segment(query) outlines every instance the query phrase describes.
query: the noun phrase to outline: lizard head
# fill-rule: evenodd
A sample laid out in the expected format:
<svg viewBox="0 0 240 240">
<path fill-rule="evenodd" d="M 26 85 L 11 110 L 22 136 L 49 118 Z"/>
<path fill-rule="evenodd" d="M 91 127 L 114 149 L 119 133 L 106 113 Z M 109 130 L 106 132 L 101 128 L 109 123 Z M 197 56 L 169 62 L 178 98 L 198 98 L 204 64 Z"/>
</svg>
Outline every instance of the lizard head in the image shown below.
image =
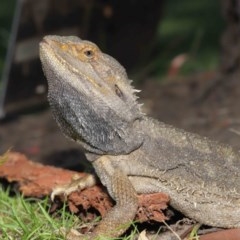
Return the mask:
<svg viewBox="0 0 240 240">
<path fill-rule="evenodd" d="M 40 57 L 42 64 L 44 73 L 48 81 L 48 98 L 56 120 L 64 134 L 72 139 L 81 143 L 86 150 L 96 153 L 102 154 L 106 153 L 111 154 L 126 154 L 138 148 L 143 143 L 143 138 L 139 132 L 134 129 L 143 116 L 141 112 L 140 107 L 136 100 L 135 91 L 131 85 L 124 68 L 113 58 L 108 55 L 103 53 L 96 45 L 88 41 L 81 40 L 80 38 L 71 36 L 67 37 L 53 36 L 46 36 L 40 44 Z"/>
</svg>

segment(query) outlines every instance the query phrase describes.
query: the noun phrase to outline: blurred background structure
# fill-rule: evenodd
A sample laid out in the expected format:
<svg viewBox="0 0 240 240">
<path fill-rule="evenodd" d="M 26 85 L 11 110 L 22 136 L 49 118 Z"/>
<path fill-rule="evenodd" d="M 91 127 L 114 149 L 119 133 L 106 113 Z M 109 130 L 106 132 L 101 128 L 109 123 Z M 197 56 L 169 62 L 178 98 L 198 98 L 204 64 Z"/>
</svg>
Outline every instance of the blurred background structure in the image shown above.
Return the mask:
<svg viewBox="0 0 240 240">
<path fill-rule="evenodd" d="M 240 116 L 236 102 L 240 97 L 239 73 L 240 45 L 239 36 L 240 0 L 232 0 L 212 1 L 204 0 L 198 1 L 184 0 L 180 1 L 168 0 L 133 0 L 129 1 L 97 0 L 2 0 L 0 6 L 0 115 L 2 119 L 0 125 L 0 149 L 1 153 L 11 148 L 24 153 L 36 160 L 57 162 L 64 165 L 69 164 L 82 156 L 78 147 L 64 138 L 58 129 L 47 107 L 47 84 L 41 69 L 38 52 L 38 45 L 43 36 L 50 34 L 65 35 L 76 35 L 83 39 L 87 39 L 96 43 L 105 52 L 116 58 L 127 70 L 137 87 L 144 90 L 140 97 L 145 104 L 145 111 L 156 118 L 179 127 L 213 137 L 237 146 L 239 139 L 238 129 Z"/>
</svg>

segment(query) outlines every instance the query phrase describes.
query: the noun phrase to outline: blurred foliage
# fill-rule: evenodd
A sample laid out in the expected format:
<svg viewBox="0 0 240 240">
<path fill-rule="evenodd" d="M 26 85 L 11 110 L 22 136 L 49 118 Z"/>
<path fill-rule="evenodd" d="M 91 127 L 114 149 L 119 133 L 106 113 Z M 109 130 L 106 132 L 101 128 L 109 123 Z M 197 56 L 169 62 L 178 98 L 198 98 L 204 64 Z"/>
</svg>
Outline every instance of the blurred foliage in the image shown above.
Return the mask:
<svg viewBox="0 0 240 240">
<path fill-rule="evenodd" d="M 1 0 L 0 3 L 0 81 L 1 79 L 1 74 L 3 69 L 4 61 L 6 55 L 7 47 L 11 29 L 11 26 L 13 18 L 14 13 L 14 9 L 16 2 L 16 0 Z"/>
<path fill-rule="evenodd" d="M 156 65 L 154 70 L 156 74 L 165 75 L 172 59 L 181 54 L 187 54 L 188 58 L 181 69 L 181 73 L 188 74 L 196 72 L 212 70 L 218 68 L 220 53 L 220 38 L 224 28 L 224 21 L 221 15 L 221 1 L 213 1 L 203 0 L 199 1 L 183 0 L 181 1 L 169 0 L 165 2 L 165 6 L 163 10 L 163 18 L 161 22 L 160 21 L 157 43 L 158 52 L 156 55 Z"/>
</svg>

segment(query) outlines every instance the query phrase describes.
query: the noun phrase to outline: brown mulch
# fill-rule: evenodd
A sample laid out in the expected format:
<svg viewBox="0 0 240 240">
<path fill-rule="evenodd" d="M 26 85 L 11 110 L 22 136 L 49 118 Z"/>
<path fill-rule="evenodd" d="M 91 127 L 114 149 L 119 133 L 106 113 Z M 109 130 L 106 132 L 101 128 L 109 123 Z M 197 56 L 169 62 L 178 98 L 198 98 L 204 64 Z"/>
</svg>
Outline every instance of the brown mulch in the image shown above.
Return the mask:
<svg viewBox="0 0 240 240">
<path fill-rule="evenodd" d="M 6 180 L 10 183 L 17 183 L 19 191 L 26 197 L 36 197 L 41 198 L 49 195 L 56 186 L 66 185 L 71 182 L 72 178 L 77 176 L 82 177 L 86 176 L 86 173 L 81 173 L 42 164 L 30 161 L 25 155 L 14 152 L 7 152 L 0 160 L 0 178 Z M 88 220 L 93 218 L 96 216 L 87 210 L 93 209 L 103 216 L 112 208 L 113 202 L 105 190 L 103 186 L 99 184 L 93 187 L 85 189 L 80 192 L 77 191 L 70 194 L 66 200 L 71 211 L 78 214 Z M 136 217 L 137 220 L 141 222 L 152 220 L 160 222 L 169 218 L 161 211 L 167 208 L 167 204 L 169 200 L 168 196 L 162 193 L 156 193 L 154 194 L 145 194 L 139 195 L 139 208 Z M 59 197 L 56 205 L 60 199 L 60 202 L 64 201 L 64 197 Z M 53 210 L 57 207 L 53 205 Z"/>
</svg>

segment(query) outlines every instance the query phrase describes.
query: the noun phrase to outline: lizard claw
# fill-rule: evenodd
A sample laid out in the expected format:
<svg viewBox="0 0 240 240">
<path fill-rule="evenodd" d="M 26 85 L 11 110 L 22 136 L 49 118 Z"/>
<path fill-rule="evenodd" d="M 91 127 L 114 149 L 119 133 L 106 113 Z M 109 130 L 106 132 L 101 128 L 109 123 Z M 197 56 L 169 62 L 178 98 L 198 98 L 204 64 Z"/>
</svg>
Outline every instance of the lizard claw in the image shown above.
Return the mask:
<svg viewBox="0 0 240 240">
<path fill-rule="evenodd" d="M 55 197 L 60 195 L 64 195 L 64 199 L 66 200 L 69 195 L 73 192 L 78 191 L 80 191 L 84 189 L 95 185 L 96 183 L 96 179 L 94 175 L 91 175 L 89 174 L 84 177 L 74 176 L 72 180 L 69 184 L 55 187 L 50 195 L 51 201 L 54 201 Z"/>
<path fill-rule="evenodd" d="M 83 234 L 76 230 L 72 228 L 69 230 L 68 231 L 65 227 L 61 227 L 58 231 L 58 234 L 64 237 L 64 239 L 69 240 L 92 240 L 99 239 L 97 235 L 93 233 L 91 233 Z"/>
<path fill-rule="evenodd" d="M 57 234 L 58 234 L 64 237 L 64 239 L 69 240 L 79 240 L 86 239 L 83 234 L 82 234 L 78 231 L 72 228 L 69 230 L 68 231 L 65 227 L 61 227 L 58 231 L 57 229 Z"/>
<path fill-rule="evenodd" d="M 65 185 L 61 186 L 58 186 L 54 188 L 50 196 L 51 201 L 54 202 L 55 197 L 63 194 L 65 199 L 66 199 L 67 196 L 65 192 L 66 190 L 67 185 L 63 186 Z"/>
</svg>

